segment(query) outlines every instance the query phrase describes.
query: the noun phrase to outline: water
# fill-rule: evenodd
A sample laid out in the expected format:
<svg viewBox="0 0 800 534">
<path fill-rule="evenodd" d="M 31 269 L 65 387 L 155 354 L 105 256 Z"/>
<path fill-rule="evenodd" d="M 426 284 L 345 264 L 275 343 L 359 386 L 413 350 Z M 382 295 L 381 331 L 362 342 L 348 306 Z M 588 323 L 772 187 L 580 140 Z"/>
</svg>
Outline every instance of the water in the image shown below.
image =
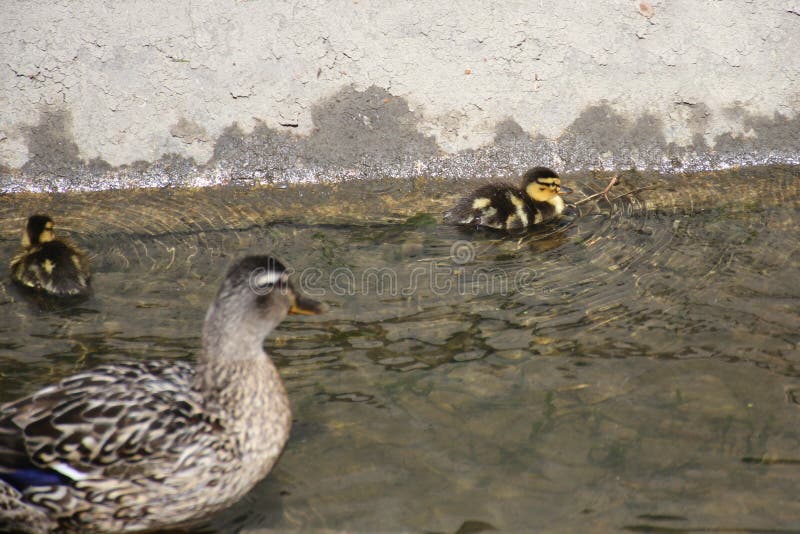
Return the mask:
<svg viewBox="0 0 800 534">
<path fill-rule="evenodd" d="M 332 307 L 326 316 L 288 319 L 265 343 L 281 371 L 291 398 L 295 421 L 292 436 L 275 470 L 242 501 L 207 524 L 206 531 L 301 530 L 472 532 L 494 528 L 505 531 L 672 530 L 800 531 L 796 482 L 800 472 L 800 208 L 796 169 L 768 169 L 683 177 L 633 176 L 619 193 L 652 184 L 657 187 L 612 201 L 586 202 L 565 220 L 528 235 L 503 238 L 487 233 L 467 233 L 439 223 L 441 210 L 472 183 L 384 183 L 257 190 L 163 191 L 85 195 L 54 198 L 30 196 L 2 197 L 2 258 L 12 255 L 24 217 L 36 210 L 49 211 L 71 237 L 92 253 L 94 296 L 80 305 L 41 309 L 4 285 L 0 309 L 0 401 L 10 400 L 75 371 L 110 361 L 149 358 L 193 358 L 204 313 L 233 257 L 268 251 L 293 267 L 295 284 Z M 569 182 L 588 194 L 602 188 L 606 178 L 586 175 Z"/>
</svg>

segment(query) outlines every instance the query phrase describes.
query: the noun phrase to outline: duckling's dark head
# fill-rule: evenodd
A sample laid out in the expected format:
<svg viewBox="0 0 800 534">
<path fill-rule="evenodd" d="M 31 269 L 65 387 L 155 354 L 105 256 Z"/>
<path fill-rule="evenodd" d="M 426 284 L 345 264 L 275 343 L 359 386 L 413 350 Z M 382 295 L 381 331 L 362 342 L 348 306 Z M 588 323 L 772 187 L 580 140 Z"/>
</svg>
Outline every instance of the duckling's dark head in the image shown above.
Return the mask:
<svg viewBox="0 0 800 534">
<path fill-rule="evenodd" d="M 571 189 L 561 185 L 561 180 L 556 172 L 546 167 L 534 167 L 526 172 L 523 176 L 523 188 L 529 197 L 535 201 L 553 203 L 555 198 L 560 194 L 572 193 Z"/>
<path fill-rule="evenodd" d="M 23 247 L 27 247 L 51 241 L 55 239 L 55 235 L 53 229 L 54 225 L 53 221 L 48 215 L 36 215 L 29 216 L 22 238 L 22 243 Z"/>
<path fill-rule="evenodd" d="M 224 332 L 245 336 L 249 334 L 262 339 L 290 313 L 297 314 L 320 314 L 326 310 L 323 304 L 301 295 L 295 289 L 289 279 L 291 272 L 280 261 L 268 256 L 248 256 L 238 261 L 230 267 L 214 302 L 209 310 L 206 327 L 218 333 Z"/>
</svg>

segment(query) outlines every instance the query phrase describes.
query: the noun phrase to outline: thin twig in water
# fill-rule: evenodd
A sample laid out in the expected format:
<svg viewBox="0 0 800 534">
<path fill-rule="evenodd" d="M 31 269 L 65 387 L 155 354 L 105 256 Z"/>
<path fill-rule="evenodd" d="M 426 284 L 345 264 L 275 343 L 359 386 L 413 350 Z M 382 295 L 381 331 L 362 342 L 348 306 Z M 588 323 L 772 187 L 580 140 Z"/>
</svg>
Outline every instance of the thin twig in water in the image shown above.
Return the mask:
<svg viewBox="0 0 800 534">
<path fill-rule="evenodd" d="M 650 185 L 652 186 L 647 186 L 635 189 L 628 192 L 622 194 L 609 200 L 609 202 L 612 202 L 619 199 L 624 197 L 630 195 L 643 191 L 653 189 L 657 187 L 654 185 Z"/>
<path fill-rule="evenodd" d="M 608 184 L 603 191 L 589 196 L 585 198 L 574 203 L 575 206 L 577 206 L 598 197 L 603 196 L 606 200 L 610 202 L 607 195 L 610 190 L 618 181 L 618 175 L 614 175 L 611 179 Z"/>
<path fill-rule="evenodd" d="M 618 183 L 618 175 L 613 175 L 609 183 L 604 189 L 602 193 L 608 202 L 608 196 L 607 196 L 609 191 L 614 185 Z"/>
</svg>

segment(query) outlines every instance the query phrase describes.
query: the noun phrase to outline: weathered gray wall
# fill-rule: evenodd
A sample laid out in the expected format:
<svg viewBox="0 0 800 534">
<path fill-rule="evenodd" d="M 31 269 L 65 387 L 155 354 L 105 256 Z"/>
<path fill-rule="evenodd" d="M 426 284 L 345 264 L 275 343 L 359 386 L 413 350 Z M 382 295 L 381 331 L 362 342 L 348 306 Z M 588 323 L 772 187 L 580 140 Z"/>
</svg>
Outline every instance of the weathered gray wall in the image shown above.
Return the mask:
<svg viewBox="0 0 800 534">
<path fill-rule="evenodd" d="M 393 1 L 363 0 L 108 2 L 104 1 L 2 0 L 0 7 L 0 187 L 2 191 L 293 180 L 423 174 L 514 174 L 533 162 L 564 169 L 634 166 L 665 169 L 713 168 L 737 163 L 796 162 L 800 147 L 800 0 L 623 0 L 565 1 L 559 0 Z"/>
</svg>

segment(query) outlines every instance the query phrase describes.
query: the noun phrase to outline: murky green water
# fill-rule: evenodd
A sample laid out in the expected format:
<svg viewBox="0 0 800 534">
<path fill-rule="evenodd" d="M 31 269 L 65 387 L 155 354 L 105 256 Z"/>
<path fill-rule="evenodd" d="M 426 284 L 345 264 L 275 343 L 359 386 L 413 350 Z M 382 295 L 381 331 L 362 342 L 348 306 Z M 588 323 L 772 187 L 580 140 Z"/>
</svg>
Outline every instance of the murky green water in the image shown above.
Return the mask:
<svg viewBox="0 0 800 534">
<path fill-rule="evenodd" d="M 72 237 L 93 254 L 94 297 L 76 307 L 42 310 L 4 286 L 0 309 L 0 402 L 13 399 L 72 372 L 107 361 L 146 358 L 190 358 L 199 349 L 201 320 L 233 256 L 270 251 L 295 269 L 295 282 L 332 307 L 326 316 L 288 320 L 265 342 L 286 382 L 296 418 L 292 436 L 277 467 L 246 499 L 208 524 L 208 531 L 240 529 L 467 532 L 493 527 L 505 531 L 674 530 L 800 530 L 800 371 L 800 209 L 791 172 L 754 202 L 729 193 L 761 186 L 750 177 L 730 178 L 716 187 L 719 201 L 699 204 L 690 190 L 659 207 L 632 196 L 612 203 L 588 203 L 567 220 L 522 238 L 463 232 L 439 223 L 439 210 L 455 193 L 450 186 L 419 201 L 410 185 L 364 186 L 359 200 L 381 214 L 366 218 L 333 205 L 327 217 L 311 209 L 259 217 L 241 216 L 227 228 L 219 205 L 231 205 L 230 191 L 218 192 L 224 201 L 173 209 L 166 191 L 162 213 L 181 213 L 162 225 L 152 211 L 120 204 L 121 195 L 92 201 L 93 214 Z M 317 204 L 326 194 L 300 188 L 282 191 L 243 192 L 253 214 L 301 199 Z M 6 201 L 0 255 L 9 259 L 17 245 L 16 229 L 41 198 Z M 79 226 L 68 201 L 44 206 L 69 228 Z M 142 218 L 125 220 L 139 209 Z"/>
</svg>

